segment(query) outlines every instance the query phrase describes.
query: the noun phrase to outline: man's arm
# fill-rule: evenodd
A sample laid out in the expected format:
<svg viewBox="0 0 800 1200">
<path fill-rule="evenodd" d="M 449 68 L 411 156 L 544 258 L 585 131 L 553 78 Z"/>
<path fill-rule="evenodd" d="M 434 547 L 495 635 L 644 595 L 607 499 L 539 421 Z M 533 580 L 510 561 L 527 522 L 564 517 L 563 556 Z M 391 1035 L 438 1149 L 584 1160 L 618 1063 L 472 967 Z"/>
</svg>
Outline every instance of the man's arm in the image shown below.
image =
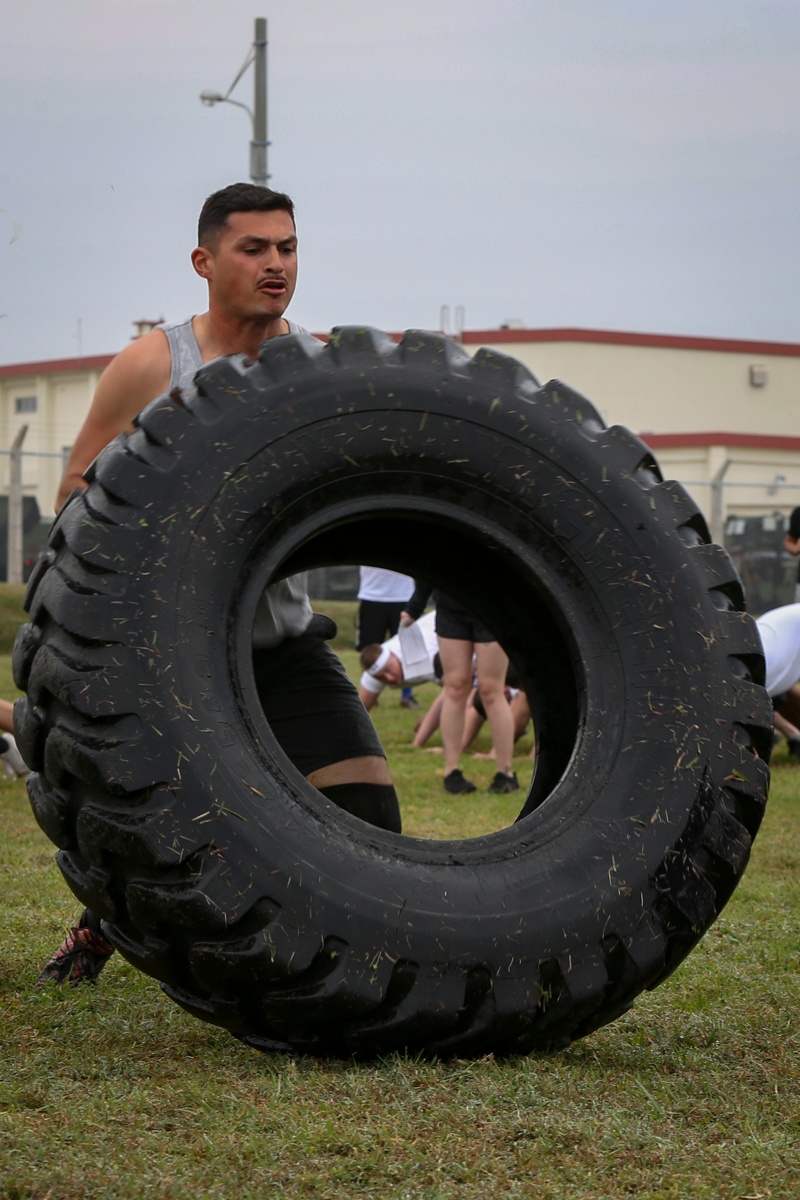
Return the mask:
<svg viewBox="0 0 800 1200">
<path fill-rule="evenodd" d="M 362 702 L 368 711 L 377 704 L 385 685 L 370 675 L 368 671 L 364 671 L 361 676 L 359 683 L 359 695 Z"/>
<path fill-rule="evenodd" d="M 125 347 L 112 361 L 101 376 L 88 414 L 74 442 L 58 491 L 54 509 L 58 512 L 75 487 L 84 487 L 83 473 L 104 447 L 119 433 L 130 428 L 133 418 L 152 400 L 168 389 L 171 365 L 169 345 L 163 331 L 155 330 Z"/>
<path fill-rule="evenodd" d="M 359 687 L 359 696 L 367 711 L 368 711 L 378 703 L 380 694 L 379 692 L 370 691 L 363 687 Z"/>
</svg>

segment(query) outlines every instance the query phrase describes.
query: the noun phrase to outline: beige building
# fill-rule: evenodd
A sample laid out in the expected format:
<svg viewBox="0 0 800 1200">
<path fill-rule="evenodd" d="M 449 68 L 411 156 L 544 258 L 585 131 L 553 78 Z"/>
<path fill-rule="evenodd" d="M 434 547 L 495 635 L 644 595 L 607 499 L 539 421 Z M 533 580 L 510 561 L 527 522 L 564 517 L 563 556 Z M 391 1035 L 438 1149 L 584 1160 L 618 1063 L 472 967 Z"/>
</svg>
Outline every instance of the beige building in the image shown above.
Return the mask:
<svg viewBox="0 0 800 1200">
<path fill-rule="evenodd" d="M 679 479 L 694 496 L 720 541 L 729 517 L 787 515 L 800 501 L 800 441 L 794 421 L 800 395 L 800 344 L 639 334 L 575 329 L 527 329 L 506 327 L 487 331 L 464 331 L 459 339 L 470 354 L 483 345 L 511 355 L 527 365 L 542 383 L 556 377 L 591 399 L 607 422 L 624 424 L 640 435 L 652 448 L 666 476 Z M 65 456 L 85 416 L 100 374 L 111 359 L 111 355 L 0 366 L 0 496 L 8 492 L 10 447 L 23 424 L 28 427 L 23 446 L 23 486 L 25 494 L 37 497 L 43 518 L 50 515 Z M 137 333 L 150 326 L 137 322 Z"/>
<path fill-rule="evenodd" d="M 112 356 L 103 356 L 0 366 L 0 493 L 7 494 L 9 481 L 9 450 L 23 426 L 28 427 L 22 445 L 22 473 L 24 494 L 36 496 L 43 517 L 53 516 L 53 503 L 69 449 L 84 419 L 99 378 Z"/>
<path fill-rule="evenodd" d="M 800 431 L 795 422 L 800 396 L 800 344 L 564 329 L 542 330 L 502 329 L 462 335 L 468 350 L 482 344 L 513 355 L 528 366 L 542 383 L 557 377 L 590 399 L 606 422 L 625 425 L 641 436 L 652 449 L 665 476 L 680 480 L 692 493 L 720 541 L 729 516 L 768 516 L 777 512 L 786 515 L 800 503 Z"/>
</svg>

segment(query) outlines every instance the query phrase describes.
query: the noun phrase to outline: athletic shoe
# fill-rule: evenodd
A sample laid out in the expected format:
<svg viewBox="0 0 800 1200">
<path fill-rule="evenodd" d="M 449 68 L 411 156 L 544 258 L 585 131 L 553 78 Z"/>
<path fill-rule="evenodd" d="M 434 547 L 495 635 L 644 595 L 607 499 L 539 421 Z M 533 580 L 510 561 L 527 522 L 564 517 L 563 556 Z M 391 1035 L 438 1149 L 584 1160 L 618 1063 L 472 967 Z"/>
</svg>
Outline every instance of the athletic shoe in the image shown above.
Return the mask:
<svg viewBox="0 0 800 1200">
<path fill-rule="evenodd" d="M 497 772 L 492 783 L 487 790 L 488 793 L 501 795 L 504 794 L 509 794 L 519 789 L 519 785 L 517 777 L 515 773 L 507 774 L 501 772 Z"/>
<path fill-rule="evenodd" d="M 788 741 L 788 752 L 790 757 L 800 759 L 800 738 L 794 738 Z"/>
<path fill-rule="evenodd" d="M 401 697 L 399 702 L 401 707 L 408 709 L 417 709 L 420 707 L 419 702 L 411 695 Z"/>
<path fill-rule="evenodd" d="M 444 778 L 444 787 L 447 792 L 453 794 L 464 794 L 471 793 L 476 791 L 476 785 L 464 777 L 460 769 L 454 769 Z"/>
<path fill-rule="evenodd" d="M 26 778 L 31 772 L 23 760 L 13 736 L 8 733 L 2 733 L 0 737 L 0 757 L 4 769 L 7 775 L 12 778 Z"/>
<path fill-rule="evenodd" d="M 107 941 L 100 929 L 100 917 L 85 908 L 77 924 L 71 928 L 62 945 L 54 954 L 42 971 L 37 981 L 37 986 L 50 982 L 60 985 L 66 982 L 73 987 L 85 981 L 95 980 L 114 951 L 114 947 Z"/>
</svg>

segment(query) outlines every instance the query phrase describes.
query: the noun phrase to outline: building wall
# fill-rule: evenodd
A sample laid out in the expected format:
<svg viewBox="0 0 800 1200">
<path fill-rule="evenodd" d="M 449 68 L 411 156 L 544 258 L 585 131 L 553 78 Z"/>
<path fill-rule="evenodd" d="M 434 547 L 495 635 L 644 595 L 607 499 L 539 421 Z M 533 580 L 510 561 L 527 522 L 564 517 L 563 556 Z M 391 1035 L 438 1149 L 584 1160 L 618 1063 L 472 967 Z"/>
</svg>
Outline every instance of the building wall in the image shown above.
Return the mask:
<svg viewBox="0 0 800 1200">
<path fill-rule="evenodd" d="M 23 445 L 23 494 L 36 495 L 43 517 L 51 516 L 55 497 L 67 454 L 85 418 L 101 373 L 110 357 L 99 360 L 90 360 L 93 365 L 83 365 L 83 360 L 64 360 L 52 363 L 32 364 L 27 372 L 24 366 L 13 368 L 0 368 L 0 451 L 8 451 L 22 426 L 28 426 Z M 8 453 L 0 453 L 0 491 L 8 488 L 10 460 Z M 35 412 L 17 412 L 17 402 L 19 398 L 35 399 Z"/>
<path fill-rule="evenodd" d="M 515 330 L 465 331 L 462 341 L 469 354 L 485 346 L 510 354 L 528 366 L 542 383 L 556 377 L 591 399 L 607 423 L 622 423 L 649 441 L 665 475 L 683 481 L 716 531 L 730 513 L 752 514 L 787 513 L 800 502 L 800 437 L 795 437 L 800 384 L 800 345 L 571 330 Z M 36 495 L 43 515 L 50 514 L 66 452 L 86 416 L 97 383 L 111 356 L 0 367 L 0 451 L 8 450 L 21 424 L 28 424 L 22 473 L 25 493 Z M 14 404 L 19 396 L 36 396 L 37 412 L 17 415 Z M 8 488 L 9 455 L 0 453 L 0 491 Z M 713 481 L 728 458 L 731 462 L 716 490 Z M 753 386 L 751 369 L 764 385 Z"/>
<path fill-rule="evenodd" d="M 723 342 L 700 339 L 661 339 L 668 344 L 603 343 L 596 341 L 516 340 L 529 331 L 513 331 L 514 340 L 492 340 L 492 332 L 465 335 L 465 349 L 474 353 L 476 341 L 517 358 L 530 368 L 541 383 L 558 378 L 593 401 L 607 423 L 620 423 L 638 432 L 695 432 L 717 430 L 788 436 L 797 432 L 795 413 L 800 395 L 800 346 L 792 347 L 794 354 L 768 352 L 757 343 L 730 343 L 731 349 L 722 349 Z M 762 368 L 767 376 L 764 385 L 756 388 L 750 382 L 750 367 Z"/>
<path fill-rule="evenodd" d="M 589 398 L 608 424 L 624 424 L 650 444 L 665 477 L 678 479 L 691 493 L 719 540 L 730 515 L 759 516 L 779 512 L 786 515 L 800 503 L 800 440 L 796 414 L 800 400 L 800 345 L 570 331 L 503 330 L 464 333 L 465 350 L 474 354 L 481 345 L 513 356 L 530 368 L 541 384 L 556 378 Z"/>
</svg>

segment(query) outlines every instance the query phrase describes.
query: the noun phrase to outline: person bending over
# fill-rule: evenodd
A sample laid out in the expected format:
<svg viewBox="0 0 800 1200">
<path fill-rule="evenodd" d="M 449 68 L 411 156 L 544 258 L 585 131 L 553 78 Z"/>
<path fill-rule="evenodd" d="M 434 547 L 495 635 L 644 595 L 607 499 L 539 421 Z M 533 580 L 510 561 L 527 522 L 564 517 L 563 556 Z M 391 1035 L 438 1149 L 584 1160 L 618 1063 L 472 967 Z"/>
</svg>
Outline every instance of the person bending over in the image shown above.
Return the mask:
<svg viewBox="0 0 800 1200">
<path fill-rule="evenodd" d="M 435 612 L 430 612 L 421 617 L 416 623 L 424 642 L 425 656 L 410 665 L 405 661 L 403 649 L 403 632 L 399 631 L 381 644 L 373 643 L 365 645 L 361 650 L 360 663 L 363 669 L 359 686 L 359 695 L 367 711 L 378 703 L 379 697 L 386 686 L 405 688 L 411 684 L 419 684 L 438 680 L 436 665 L 438 650 L 438 642 L 435 630 Z"/>
</svg>

